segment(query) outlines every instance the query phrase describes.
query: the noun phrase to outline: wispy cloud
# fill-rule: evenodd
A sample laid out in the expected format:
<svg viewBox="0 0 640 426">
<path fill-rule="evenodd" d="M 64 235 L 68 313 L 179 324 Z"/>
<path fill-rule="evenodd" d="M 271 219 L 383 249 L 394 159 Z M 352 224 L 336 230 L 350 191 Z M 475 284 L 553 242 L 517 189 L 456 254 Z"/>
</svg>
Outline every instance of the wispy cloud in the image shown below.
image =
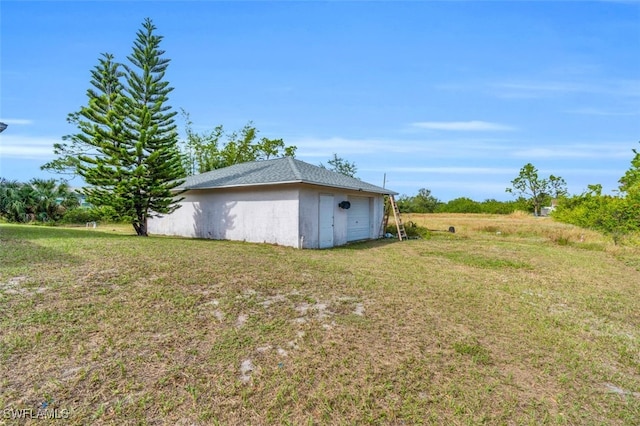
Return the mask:
<svg viewBox="0 0 640 426">
<path fill-rule="evenodd" d="M 598 108 L 578 108 L 574 109 L 565 111 L 566 113 L 573 114 L 585 115 L 604 116 L 636 116 L 640 115 L 640 110 L 631 111 L 613 110 L 609 110 Z"/>
<path fill-rule="evenodd" d="M 485 121 L 471 120 L 473 121 L 450 121 L 428 122 L 417 122 L 411 123 L 412 126 L 418 128 L 432 130 L 457 131 L 508 131 L 515 130 L 514 127 L 498 123 L 487 122 Z"/>
<path fill-rule="evenodd" d="M 586 159 L 609 158 L 623 158 L 630 157 L 631 152 L 628 144 L 620 144 L 603 142 L 602 144 L 566 144 L 561 146 L 549 147 L 529 147 L 520 149 L 516 149 L 511 152 L 510 156 L 515 158 L 532 159 Z"/>
<path fill-rule="evenodd" d="M 33 137 L 29 137 L 9 135 L 5 132 L 0 138 L 0 156 L 4 158 L 37 159 L 45 159 L 53 157 L 53 144 L 60 142 L 60 138 Z"/>
<path fill-rule="evenodd" d="M 419 180 L 410 180 L 399 179 L 390 183 L 389 187 L 396 191 L 402 191 L 403 188 L 411 188 L 409 189 L 424 187 L 431 189 L 437 197 L 439 190 L 455 190 L 460 193 L 453 196 L 475 197 L 478 194 L 493 196 L 504 196 L 508 183 L 477 179 L 469 180 L 435 180 L 431 181 Z"/>
<path fill-rule="evenodd" d="M 358 154 L 366 154 L 384 147 L 387 142 L 373 139 L 352 139 L 339 137 L 323 138 L 304 137 L 302 138 L 288 138 L 287 142 L 298 147 L 297 155 L 303 157 L 320 157 L 324 158 L 330 156 L 334 153 L 341 155 Z"/>
<path fill-rule="evenodd" d="M 369 171 L 399 172 L 406 173 L 425 173 L 434 174 L 477 175 L 510 175 L 519 173 L 517 168 L 503 168 L 481 167 L 414 167 L 408 166 L 406 167 L 389 167 L 373 169 L 362 169 Z"/>
<path fill-rule="evenodd" d="M 489 85 L 495 95 L 502 98 L 521 98 L 526 99 L 543 98 L 563 94 L 579 92 L 585 90 L 575 83 L 561 82 L 502 82 L 500 83 L 493 83 Z"/>
<path fill-rule="evenodd" d="M 33 124 L 33 121 L 28 119 L 24 119 L 4 118 L 0 118 L 0 122 L 2 122 L 9 125 L 28 125 Z"/>
<path fill-rule="evenodd" d="M 418 138 L 396 138 L 380 139 L 335 137 L 329 138 L 318 138 L 308 137 L 302 138 L 288 137 L 286 142 L 298 146 L 297 155 L 302 158 L 326 158 L 336 153 L 340 156 L 377 156 L 381 153 L 392 154 L 410 154 L 413 158 L 417 155 L 424 155 L 430 158 L 459 158 L 462 153 L 475 158 L 490 157 L 503 153 L 506 147 L 511 145 L 512 141 L 493 138 L 440 138 L 436 139 Z"/>
<path fill-rule="evenodd" d="M 545 98 L 579 93 L 626 97 L 640 97 L 640 80 L 626 79 L 619 80 L 610 80 L 588 81 L 579 82 L 577 81 L 534 81 L 530 80 L 510 81 L 491 83 L 488 85 L 494 95 L 504 98 Z"/>
<path fill-rule="evenodd" d="M 517 140 L 513 138 L 458 137 L 433 139 L 423 138 L 391 138 L 379 139 L 335 137 L 329 138 L 290 138 L 286 141 L 298 147 L 297 156 L 303 160 L 313 162 L 326 160 L 335 153 L 344 158 L 361 163 L 364 158 L 375 158 L 384 152 L 386 164 L 397 161 L 400 157 L 406 159 L 401 161 L 406 164 L 408 159 L 453 160 L 473 160 L 472 165 L 489 162 L 493 162 L 497 159 L 511 159 L 531 161 L 542 159 L 576 160 L 593 159 L 620 159 L 631 158 L 632 154 L 631 149 L 637 147 L 633 143 L 608 140 L 600 140 L 587 143 L 570 141 L 550 141 L 544 144 L 536 142 Z M 396 169 L 396 171 L 440 173 L 455 172 L 459 173 L 494 174 L 514 173 L 513 169 L 497 168 L 471 167 L 452 168 L 446 167 L 409 167 L 405 170 Z M 370 171 L 390 171 L 389 166 L 383 169 Z"/>
</svg>

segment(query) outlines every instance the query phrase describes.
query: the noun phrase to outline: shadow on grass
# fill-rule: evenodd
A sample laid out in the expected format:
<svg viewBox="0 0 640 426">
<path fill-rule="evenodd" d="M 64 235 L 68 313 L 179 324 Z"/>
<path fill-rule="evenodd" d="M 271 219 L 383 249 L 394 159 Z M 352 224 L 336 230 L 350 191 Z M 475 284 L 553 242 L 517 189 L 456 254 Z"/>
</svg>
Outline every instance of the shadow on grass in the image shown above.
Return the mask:
<svg viewBox="0 0 640 426">
<path fill-rule="evenodd" d="M 55 243 L 53 248 L 49 243 L 40 243 L 36 241 L 49 240 L 102 239 L 115 239 L 132 238 L 134 235 L 126 235 L 90 229 L 74 229 L 43 226 L 8 224 L 0 224 L 0 264 L 7 268 L 23 268 L 32 269 L 44 264 L 54 264 L 61 265 L 76 264 L 83 262 L 81 258 L 57 247 Z M 71 242 L 67 245 L 74 248 L 75 244 Z"/>
<path fill-rule="evenodd" d="M 340 250 L 366 250 L 378 247 L 386 246 L 391 244 L 398 243 L 403 243 L 397 239 L 393 238 L 388 239 L 368 240 L 367 241 L 353 242 L 342 246 L 338 246 L 330 249 L 331 250 L 339 251 Z"/>
<path fill-rule="evenodd" d="M 73 228 L 46 226 L 9 224 L 0 224 L 0 240 L 13 239 L 30 240 L 56 238 L 127 238 L 135 236 L 135 234 L 124 234 L 120 231 L 112 230 L 107 226 L 99 229 L 85 228 Z"/>
<path fill-rule="evenodd" d="M 39 265 L 48 264 L 55 264 L 59 265 L 80 263 L 81 259 L 75 256 L 60 250 L 49 247 L 44 247 L 30 241 L 17 239 L 7 240 L 2 236 L 0 236 L 1 245 L 0 250 L 0 263 L 3 268 L 22 268 L 33 269 Z"/>
</svg>

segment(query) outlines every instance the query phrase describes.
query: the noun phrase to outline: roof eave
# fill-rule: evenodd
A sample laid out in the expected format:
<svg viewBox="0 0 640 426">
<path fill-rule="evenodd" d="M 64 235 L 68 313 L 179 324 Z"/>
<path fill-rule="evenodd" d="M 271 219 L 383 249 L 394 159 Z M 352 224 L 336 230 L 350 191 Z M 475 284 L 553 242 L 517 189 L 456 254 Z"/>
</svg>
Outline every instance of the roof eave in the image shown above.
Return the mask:
<svg viewBox="0 0 640 426">
<path fill-rule="evenodd" d="M 359 188 L 336 185 L 329 185 L 311 181 L 303 180 L 293 180 L 289 181 L 265 182 L 258 183 L 225 185 L 206 186 L 196 186 L 188 187 L 180 186 L 173 189 L 179 191 L 197 190 L 216 189 L 236 188 L 247 187 L 269 186 L 287 184 L 297 184 L 295 183 L 308 184 L 332 188 L 373 193 L 377 193 L 383 195 L 397 195 L 398 193 L 389 190 L 379 191 L 374 191 L 363 188 Z"/>
<path fill-rule="evenodd" d="M 181 190 L 192 190 L 209 189 L 232 188 L 243 187 L 266 186 L 285 184 L 304 183 L 298 179 L 293 181 L 287 181 L 269 182 L 251 183 L 243 184 L 221 185 L 217 185 L 211 186 L 207 185 L 199 186 L 197 185 L 189 187 L 181 187 L 175 188 Z"/>
<path fill-rule="evenodd" d="M 303 181 L 303 183 L 311 184 L 324 187 L 335 188 L 353 191 L 360 192 L 376 193 L 383 195 L 397 195 L 397 193 L 393 191 L 386 190 L 383 188 L 379 188 L 383 191 L 376 190 L 372 190 L 364 188 L 360 188 L 352 187 L 337 185 L 329 185 L 308 181 Z"/>
</svg>

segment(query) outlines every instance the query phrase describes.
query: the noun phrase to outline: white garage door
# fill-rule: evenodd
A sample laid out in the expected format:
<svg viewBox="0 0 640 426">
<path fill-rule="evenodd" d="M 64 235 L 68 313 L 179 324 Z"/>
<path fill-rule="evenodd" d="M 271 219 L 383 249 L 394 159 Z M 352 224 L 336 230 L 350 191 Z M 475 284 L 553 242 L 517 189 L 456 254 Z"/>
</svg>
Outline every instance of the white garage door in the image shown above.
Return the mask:
<svg viewBox="0 0 640 426">
<path fill-rule="evenodd" d="M 353 241 L 366 239 L 370 239 L 370 217 L 369 198 L 363 197 L 349 197 L 349 201 L 351 205 L 348 211 L 347 230 L 347 241 Z"/>
</svg>

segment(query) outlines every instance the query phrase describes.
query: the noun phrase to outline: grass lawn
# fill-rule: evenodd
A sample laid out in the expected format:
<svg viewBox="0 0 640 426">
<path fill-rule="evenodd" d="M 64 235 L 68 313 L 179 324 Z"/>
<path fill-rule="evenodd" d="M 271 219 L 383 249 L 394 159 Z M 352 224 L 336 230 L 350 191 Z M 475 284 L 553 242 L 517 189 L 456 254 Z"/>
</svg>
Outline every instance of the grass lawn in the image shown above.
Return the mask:
<svg viewBox="0 0 640 426">
<path fill-rule="evenodd" d="M 64 417 L 62 424 L 225 424 L 514 424 L 640 424 L 640 248 L 614 246 L 599 235 L 544 219 L 524 216 L 412 215 L 408 219 L 435 230 L 427 240 L 377 241 L 318 251 L 233 242 L 156 237 L 138 238 L 120 228 L 74 229 L 0 224 L 0 424 L 45 424 L 37 415 Z M 438 232 L 454 225 L 457 233 Z"/>
</svg>

